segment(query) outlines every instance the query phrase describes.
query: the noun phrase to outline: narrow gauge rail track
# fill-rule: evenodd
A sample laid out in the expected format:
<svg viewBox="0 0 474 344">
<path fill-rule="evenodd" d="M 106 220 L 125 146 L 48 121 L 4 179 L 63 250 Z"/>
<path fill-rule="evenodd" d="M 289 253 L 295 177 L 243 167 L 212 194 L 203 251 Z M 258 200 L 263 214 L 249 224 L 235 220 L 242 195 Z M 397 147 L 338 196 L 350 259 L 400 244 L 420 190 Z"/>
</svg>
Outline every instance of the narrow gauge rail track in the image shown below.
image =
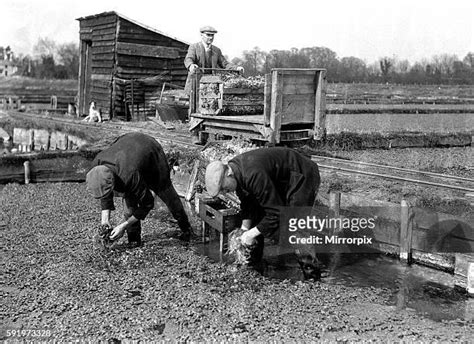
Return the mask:
<svg viewBox="0 0 474 344">
<path fill-rule="evenodd" d="M 394 180 L 451 189 L 458 190 L 468 193 L 474 192 L 474 179 L 460 177 L 449 175 L 416 170 L 364 162 L 347 160 L 335 158 L 312 155 L 311 159 L 316 162 L 322 171 L 332 171 L 344 174 L 357 174 Z"/>
<path fill-rule="evenodd" d="M 157 139 L 163 144 L 175 144 L 181 146 L 192 148 L 197 148 L 191 141 L 190 137 L 184 134 L 173 132 L 160 131 L 160 129 L 155 130 L 151 129 L 138 127 L 133 125 L 133 122 L 124 122 L 124 124 L 120 124 L 111 122 L 93 123 L 88 123 L 72 119 L 53 117 L 49 117 L 24 113 L 9 111 L 8 114 L 15 118 L 35 120 L 40 120 L 45 123 L 50 123 L 54 124 L 59 123 L 69 125 L 78 128 L 83 128 L 91 130 L 100 130 L 122 134 L 132 132 L 141 132 L 149 135 Z"/>
</svg>

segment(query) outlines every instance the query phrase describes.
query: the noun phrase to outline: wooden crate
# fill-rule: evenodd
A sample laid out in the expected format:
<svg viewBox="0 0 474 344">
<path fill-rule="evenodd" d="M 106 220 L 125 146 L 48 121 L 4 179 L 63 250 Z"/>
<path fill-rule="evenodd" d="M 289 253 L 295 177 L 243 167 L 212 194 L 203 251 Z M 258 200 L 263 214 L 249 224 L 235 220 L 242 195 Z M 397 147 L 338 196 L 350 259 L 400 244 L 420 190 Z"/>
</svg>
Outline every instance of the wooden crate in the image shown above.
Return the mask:
<svg viewBox="0 0 474 344">
<path fill-rule="evenodd" d="M 264 110 L 264 87 L 256 88 L 246 88 L 226 87 L 221 77 L 217 75 L 205 75 L 200 78 L 198 104 L 197 112 L 206 115 L 210 115 L 231 116 L 263 114 Z"/>
<path fill-rule="evenodd" d="M 206 236 L 208 235 L 211 228 L 219 232 L 220 242 L 220 252 L 223 253 L 225 251 L 227 234 L 235 228 L 240 226 L 240 215 L 238 210 L 234 208 L 228 208 L 222 201 L 211 198 L 201 198 L 199 201 L 199 215 L 202 221 L 202 234 L 203 242 L 206 242 Z"/>
<path fill-rule="evenodd" d="M 231 89 L 226 90 L 218 76 L 206 76 L 202 78 L 199 87 L 195 83 L 193 92 L 195 96 L 191 98 L 194 104 L 190 104 L 191 112 L 190 130 L 197 130 L 203 135 L 215 134 L 254 139 L 276 143 L 291 141 L 305 140 L 311 138 L 320 139 L 324 136 L 325 128 L 325 105 L 326 69 L 273 69 L 271 73 L 265 75 L 265 85 L 263 90 Z"/>
</svg>

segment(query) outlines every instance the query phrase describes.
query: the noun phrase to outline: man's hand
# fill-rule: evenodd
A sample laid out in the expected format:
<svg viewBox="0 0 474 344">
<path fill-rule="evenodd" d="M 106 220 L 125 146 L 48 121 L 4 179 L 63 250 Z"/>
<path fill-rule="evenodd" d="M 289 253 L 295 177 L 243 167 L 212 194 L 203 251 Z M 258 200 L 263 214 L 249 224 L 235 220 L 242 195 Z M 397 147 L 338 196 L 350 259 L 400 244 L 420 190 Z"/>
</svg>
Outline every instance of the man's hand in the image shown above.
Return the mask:
<svg viewBox="0 0 474 344">
<path fill-rule="evenodd" d="M 117 240 L 121 238 L 124 234 L 125 230 L 126 230 L 127 222 L 125 222 L 115 227 L 112 231 L 110 235 L 110 239 L 113 240 Z"/>
<path fill-rule="evenodd" d="M 189 68 L 189 72 L 192 74 L 194 74 L 197 69 L 199 68 L 197 64 L 191 64 Z"/>
<path fill-rule="evenodd" d="M 240 239 L 242 243 L 243 244 L 247 246 L 251 246 L 256 243 L 256 237 L 261 234 L 259 230 L 255 227 L 251 229 L 246 231 L 241 235 Z"/>
</svg>

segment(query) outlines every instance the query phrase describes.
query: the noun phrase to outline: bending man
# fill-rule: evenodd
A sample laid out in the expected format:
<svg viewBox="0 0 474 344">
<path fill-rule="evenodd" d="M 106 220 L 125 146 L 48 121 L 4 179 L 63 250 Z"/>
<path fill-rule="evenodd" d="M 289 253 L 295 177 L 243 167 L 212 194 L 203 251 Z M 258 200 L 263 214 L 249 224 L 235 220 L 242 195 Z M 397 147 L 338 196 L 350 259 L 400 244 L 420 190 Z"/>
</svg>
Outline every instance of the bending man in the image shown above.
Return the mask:
<svg viewBox="0 0 474 344">
<path fill-rule="evenodd" d="M 179 197 L 171 182 L 170 175 L 170 169 L 164 152 L 160 144 L 152 137 L 139 133 L 130 133 L 122 136 L 115 140 L 110 147 L 104 150 L 97 155 L 93 162 L 94 167 L 89 171 L 86 178 L 87 188 L 92 195 L 101 202 L 101 225 L 110 225 L 110 212 L 115 209 L 113 199 L 115 192 L 123 196 L 125 212 L 125 221 L 114 228 L 109 236 L 112 241 L 121 237 L 126 230 L 129 243 L 132 247 L 141 245 L 141 222 L 154 206 L 154 193 L 165 203 L 178 223 L 182 233 L 179 239 L 189 241 L 191 233 L 191 227 Z"/>
<path fill-rule="evenodd" d="M 282 147 L 258 149 L 244 153 L 233 158 L 226 165 L 219 161 L 211 162 L 206 169 L 206 188 L 212 198 L 220 192 L 228 192 L 235 191 L 241 202 L 242 228 L 247 230 L 241 236 L 242 243 L 249 246 L 257 244 L 255 256 L 258 261 L 263 253 L 263 238 L 273 236 L 279 229 L 280 207 L 313 206 L 320 183 L 320 177 L 317 164 L 294 150 Z"/>
</svg>

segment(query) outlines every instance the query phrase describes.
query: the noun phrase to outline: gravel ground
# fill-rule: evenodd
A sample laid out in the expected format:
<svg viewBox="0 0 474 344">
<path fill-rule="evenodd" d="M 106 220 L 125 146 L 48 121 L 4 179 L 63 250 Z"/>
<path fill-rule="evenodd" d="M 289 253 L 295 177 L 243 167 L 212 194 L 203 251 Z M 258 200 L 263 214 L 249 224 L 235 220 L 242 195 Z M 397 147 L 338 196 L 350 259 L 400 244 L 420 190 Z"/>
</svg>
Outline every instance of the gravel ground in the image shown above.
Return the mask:
<svg viewBox="0 0 474 344">
<path fill-rule="evenodd" d="M 388 291 L 378 287 L 365 288 L 330 285 L 321 282 L 278 280 L 265 278 L 252 271 L 238 269 L 233 266 L 212 262 L 209 258 L 198 255 L 189 247 L 169 237 L 178 229 L 166 211 L 156 209 L 144 223 L 144 247 L 130 250 L 120 243 L 111 252 L 104 252 L 94 243 L 93 236 L 100 217 L 98 206 L 86 193 L 84 184 L 57 183 L 53 184 L 5 185 L 0 194 L 0 213 L 7 221 L 7 226 L 1 230 L 2 262 L 1 306 L 2 340 L 9 339 L 6 335 L 8 329 L 50 330 L 53 338 L 60 341 L 161 340 L 174 342 L 231 341 L 280 341 L 413 341 L 468 342 L 474 340 L 472 321 L 461 320 L 437 322 L 421 317 L 407 309 L 398 309 L 388 304 Z M 114 223 L 119 221 L 120 207 L 118 203 Z"/>
</svg>

